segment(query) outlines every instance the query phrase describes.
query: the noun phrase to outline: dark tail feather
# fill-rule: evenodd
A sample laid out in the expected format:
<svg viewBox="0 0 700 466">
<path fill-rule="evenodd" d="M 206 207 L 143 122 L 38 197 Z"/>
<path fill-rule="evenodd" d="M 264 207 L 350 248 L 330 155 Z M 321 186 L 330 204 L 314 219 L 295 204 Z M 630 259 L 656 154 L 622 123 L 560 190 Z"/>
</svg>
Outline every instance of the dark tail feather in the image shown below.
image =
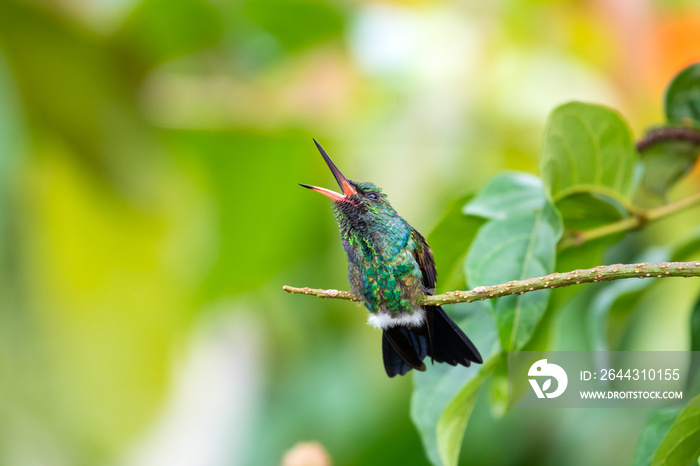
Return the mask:
<svg viewBox="0 0 700 466">
<path fill-rule="evenodd" d="M 431 357 L 433 361 L 455 365 L 459 364 L 469 367 L 472 362 L 483 363 L 482 358 L 475 346 L 465 334 L 439 306 L 430 306 L 426 308 L 426 319 L 422 327 L 407 327 L 399 326 L 388 328 L 383 331 L 382 348 L 385 369 L 390 378 L 396 375 L 403 375 L 412 369 L 423 371 L 426 369 L 423 359 L 427 356 Z"/>
<path fill-rule="evenodd" d="M 475 346 L 466 335 L 439 306 L 433 307 L 426 307 L 427 320 L 427 324 L 430 337 L 430 342 L 428 353 L 434 361 L 454 365 L 460 364 L 469 367 L 473 362 L 481 364 L 483 359 Z"/>
<path fill-rule="evenodd" d="M 426 327 L 411 328 L 407 327 L 397 326 L 388 328 L 383 331 L 382 345 L 384 365 L 388 376 L 403 375 L 412 369 L 423 371 L 427 369 L 423 361 L 428 352 L 428 341 Z"/>
</svg>

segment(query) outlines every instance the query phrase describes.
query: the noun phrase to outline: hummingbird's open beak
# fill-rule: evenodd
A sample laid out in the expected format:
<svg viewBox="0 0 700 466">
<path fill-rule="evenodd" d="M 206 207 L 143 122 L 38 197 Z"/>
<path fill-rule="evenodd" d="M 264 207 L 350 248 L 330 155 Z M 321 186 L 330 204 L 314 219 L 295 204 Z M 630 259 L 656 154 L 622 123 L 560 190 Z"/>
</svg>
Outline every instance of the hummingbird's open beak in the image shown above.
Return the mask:
<svg viewBox="0 0 700 466">
<path fill-rule="evenodd" d="M 330 198 L 335 201 L 343 200 L 356 192 L 356 190 L 352 184 L 346 179 L 319 143 L 314 138 L 313 140 L 325 161 L 332 172 L 342 191 L 342 194 L 327 189 L 304 184 L 299 184 L 302 186 L 320 193 Z"/>
</svg>

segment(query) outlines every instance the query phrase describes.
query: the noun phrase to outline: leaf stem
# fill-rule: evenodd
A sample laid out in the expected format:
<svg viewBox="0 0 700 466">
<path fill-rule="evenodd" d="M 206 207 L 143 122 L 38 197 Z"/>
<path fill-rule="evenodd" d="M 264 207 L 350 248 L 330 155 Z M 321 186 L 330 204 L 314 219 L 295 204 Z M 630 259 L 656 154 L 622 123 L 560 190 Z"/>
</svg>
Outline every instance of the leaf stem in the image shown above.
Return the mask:
<svg viewBox="0 0 700 466">
<path fill-rule="evenodd" d="M 579 284 L 633 278 L 700 277 L 700 260 L 689 262 L 672 262 L 606 265 L 593 268 L 562 273 L 553 273 L 546 276 L 521 280 L 490 286 L 480 286 L 468 291 L 452 291 L 437 295 L 425 296 L 421 303 L 427 305 L 441 305 L 452 304 L 497 298 L 540 290 L 574 285 Z M 285 285 L 282 289 L 292 294 L 306 294 L 320 297 L 360 301 L 358 297 L 349 292 L 345 291 L 290 287 Z"/>
<path fill-rule="evenodd" d="M 578 246 L 595 239 L 641 227 L 651 221 L 657 220 L 677 212 L 684 209 L 700 203 L 700 192 L 698 192 L 674 202 L 645 211 L 640 211 L 636 215 L 596 228 L 575 232 L 561 240 L 558 246 L 559 251 L 575 246 Z"/>
</svg>

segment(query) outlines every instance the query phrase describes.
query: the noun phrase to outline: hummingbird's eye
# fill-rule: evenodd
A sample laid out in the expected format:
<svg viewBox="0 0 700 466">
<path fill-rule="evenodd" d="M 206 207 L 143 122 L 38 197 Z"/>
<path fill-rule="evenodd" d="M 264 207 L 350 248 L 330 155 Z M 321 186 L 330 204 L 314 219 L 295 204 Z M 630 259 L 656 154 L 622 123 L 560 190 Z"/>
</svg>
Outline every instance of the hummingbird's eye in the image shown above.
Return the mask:
<svg viewBox="0 0 700 466">
<path fill-rule="evenodd" d="M 366 198 L 370 199 L 371 200 L 376 200 L 378 199 L 378 195 L 376 193 L 372 192 L 366 194 Z"/>
</svg>

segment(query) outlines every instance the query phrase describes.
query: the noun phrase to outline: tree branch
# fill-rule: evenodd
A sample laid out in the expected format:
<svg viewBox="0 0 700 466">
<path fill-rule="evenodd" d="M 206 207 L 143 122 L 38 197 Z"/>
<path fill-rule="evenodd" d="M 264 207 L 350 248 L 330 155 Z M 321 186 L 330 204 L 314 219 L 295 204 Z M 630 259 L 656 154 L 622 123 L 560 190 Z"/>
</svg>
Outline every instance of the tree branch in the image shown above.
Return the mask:
<svg viewBox="0 0 700 466">
<path fill-rule="evenodd" d="M 599 227 L 581 231 L 576 231 L 561 240 L 558 246 L 558 251 L 571 247 L 581 245 L 589 241 L 613 234 L 630 230 L 641 227 L 652 221 L 660 219 L 700 203 L 700 192 L 698 192 L 674 202 L 651 209 L 645 212 L 640 212 L 633 216 Z"/>
<path fill-rule="evenodd" d="M 587 230 L 567 232 L 558 245 L 558 252 L 570 247 L 579 246 L 589 241 L 610 235 L 642 227 L 648 222 L 659 219 L 696 204 L 700 203 L 700 193 L 696 193 L 672 203 L 644 211 L 631 208 L 633 216 L 605 225 Z M 678 141 L 689 142 L 700 146 L 700 129 L 688 127 L 663 127 L 649 130 L 636 144 L 637 152 L 642 152 L 659 142 L 672 141 Z"/>
<path fill-rule="evenodd" d="M 700 145 L 700 131 L 694 128 L 686 127 L 663 127 L 648 131 L 645 136 L 636 143 L 637 152 L 642 152 L 654 145 L 660 142 L 667 141 L 680 141 L 689 142 Z"/>
<path fill-rule="evenodd" d="M 696 277 L 700 277 L 700 260 L 690 262 L 675 262 L 623 264 L 600 266 L 591 269 L 579 270 L 563 273 L 555 273 L 545 276 L 490 286 L 479 286 L 469 291 L 451 291 L 443 294 L 423 297 L 422 304 L 429 305 L 452 304 L 497 298 L 545 289 L 556 288 L 578 284 L 632 278 Z M 297 288 L 284 285 L 283 289 L 292 294 L 305 294 L 325 298 L 331 298 L 355 301 L 361 301 L 358 297 L 348 291 L 314 289 L 310 288 Z"/>
<path fill-rule="evenodd" d="M 576 270 L 565 273 L 555 273 L 542 277 L 490 286 L 479 286 L 469 291 L 453 291 L 438 295 L 424 297 L 422 304 L 431 305 L 454 304 L 496 298 L 533 291 L 593 282 L 632 278 L 651 278 L 700 276 L 700 262 L 669 262 L 663 263 L 621 264 L 602 266 L 584 270 Z M 677 201 L 643 212 L 637 212 L 634 216 L 592 229 L 572 232 L 571 236 L 563 238 L 558 245 L 558 250 L 581 245 L 589 241 L 613 234 L 639 228 L 651 221 L 659 219 L 700 203 L 700 192 Z M 641 152 L 660 142 L 667 141 L 684 141 L 700 145 L 700 130 L 688 127 L 665 127 L 651 130 L 636 143 L 637 151 Z M 285 285 L 282 289 L 292 294 L 306 294 L 328 299 L 341 299 L 358 302 L 362 300 L 348 291 L 316 289 L 306 287 L 298 288 Z"/>
<path fill-rule="evenodd" d="M 351 292 L 332 289 L 325 290 L 323 289 L 315 289 L 306 287 L 302 288 L 292 287 L 284 284 L 283 290 L 291 294 L 302 294 L 311 295 L 323 298 L 330 299 L 332 298 L 353 301 L 360 301 L 360 299 Z"/>
</svg>

